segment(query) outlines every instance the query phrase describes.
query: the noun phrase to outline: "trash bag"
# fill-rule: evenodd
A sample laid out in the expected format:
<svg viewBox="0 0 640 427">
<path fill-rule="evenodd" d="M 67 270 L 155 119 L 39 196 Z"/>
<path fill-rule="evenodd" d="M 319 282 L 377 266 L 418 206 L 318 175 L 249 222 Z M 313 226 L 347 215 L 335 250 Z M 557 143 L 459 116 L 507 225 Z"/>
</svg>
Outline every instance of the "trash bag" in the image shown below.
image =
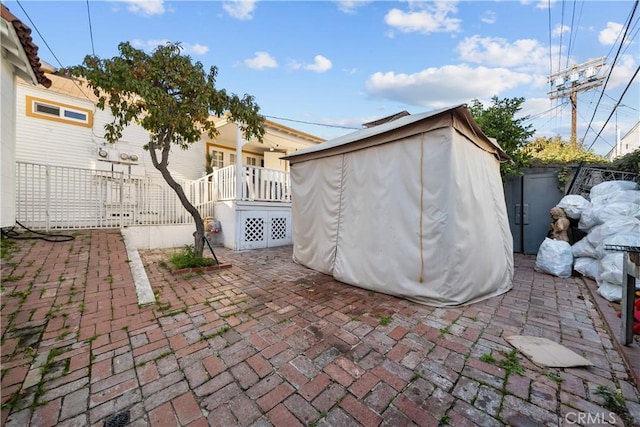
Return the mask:
<svg viewBox="0 0 640 427">
<path fill-rule="evenodd" d="M 588 277 L 595 280 L 597 277 L 599 269 L 599 262 L 597 259 L 590 257 L 579 257 L 574 259 L 574 263 L 573 267 L 575 271 L 586 277 Z"/>
<path fill-rule="evenodd" d="M 640 247 L 640 233 L 630 233 L 623 230 L 615 234 L 606 237 L 595 247 L 596 258 L 601 259 L 605 256 L 616 252 L 617 248 L 607 249 L 607 246 Z"/>
<path fill-rule="evenodd" d="M 581 215 L 584 210 L 590 206 L 590 202 L 581 195 L 565 195 L 560 201 L 557 206 L 563 209 L 567 217 L 573 219 L 580 219 Z"/>
<path fill-rule="evenodd" d="M 538 251 L 536 258 L 535 270 L 553 275 L 559 277 L 567 278 L 571 276 L 573 268 L 573 257 L 571 245 L 567 241 L 556 240 L 545 238 Z"/>
<path fill-rule="evenodd" d="M 583 240 L 586 239 L 595 248 L 605 239 L 610 236 L 620 233 L 627 233 L 630 235 L 636 235 L 640 234 L 640 220 L 633 217 L 628 217 L 620 216 L 612 219 L 603 224 L 597 226 L 592 229 Z"/>
<path fill-rule="evenodd" d="M 620 216 L 629 217 L 640 218 L 640 204 L 625 202 L 615 202 L 602 205 L 593 204 L 588 208 L 583 211 L 578 226 L 580 230 L 588 230 L 598 225 L 603 224 Z"/>
<path fill-rule="evenodd" d="M 620 180 L 615 180 L 611 181 L 606 181 L 598 184 L 592 187 L 590 191 L 590 199 L 592 200 L 596 197 L 604 195 L 613 193 L 619 191 L 634 190 L 638 190 L 638 184 L 632 181 Z"/>
<path fill-rule="evenodd" d="M 623 277 L 623 264 L 626 254 L 622 252 L 618 252 L 616 253 L 612 253 L 605 256 L 599 261 L 599 266 L 597 278 L 597 282 L 598 284 L 606 282 L 616 285 L 622 285 Z"/>
<path fill-rule="evenodd" d="M 615 203 L 629 203 L 640 204 L 640 191 L 636 190 L 624 190 L 622 191 L 616 191 L 597 196 L 590 200 L 591 205 L 596 206 L 601 206 L 610 204 Z"/>
<path fill-rule="evenodd" d="M 597 289 L 597 293 L 609 301 L 613 302 L 617 302 L 621 301 L 622 297 L 622 286 L 614 284 L 607 282 L 602 282 Z"/>
<path fill-rule="evenodd" d="M 597 255 L 596 249 L 585 237 L 577 242 L 572 246 L 572 252 L 573 256 L 577 258 L 588 257 L 596 259 L 599 258 Z"/>
</svg>

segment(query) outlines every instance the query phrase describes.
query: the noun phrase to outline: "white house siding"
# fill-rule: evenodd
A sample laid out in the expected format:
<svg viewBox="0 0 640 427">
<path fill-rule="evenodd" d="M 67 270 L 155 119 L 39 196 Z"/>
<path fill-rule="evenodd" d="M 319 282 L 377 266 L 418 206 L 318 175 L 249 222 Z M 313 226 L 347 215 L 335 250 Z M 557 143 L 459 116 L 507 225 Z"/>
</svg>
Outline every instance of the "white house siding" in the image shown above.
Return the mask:
<svg viewBox="0 0 640 427">
<path fill-rule="evenodd" d="M 0 136 L 1 140 L 0 147 L 0 179 L 1 194 L 0 203 L 0 227 L 7 227 L 15 224 L 15 107 L 15 81 L 13 75 L 13 68 L 3 57 L 1 72 L 2 77 L 0 85 Z"/>
<path fill-rule="evenodd" d="M 624 155 L 632 152 L 640 148 L 640 123 L 638 123 L 624 136 L 620 142 L 620 155 Z"/>
<path fill-rule="evenodd" d="M 17 91 L 17 122 L 16 126 L 17 144 L 16 161 L 68 167 L 129 172 L 134 175 L 155 177 L 161 180 L 161 175 L 153 166 L 149 153 L 142 148 L 149 141 L 149 133 L 139 126 L 131 125 L 124 129 L 122 138 L 116 144 L 109 144 L 104 138 L 104 125 L 111 122 L 112 116 L 108 110 L 104 111 L 99 109 L 90 101 L 54 92 L 46 89 L 19 84 Z M 94 111 L 92 128 L 34 117 L 28 117 L 26 99 L 28 95 L 38 98 Z M 175 179 L 197 179 L 203 175 L 204 167 L 204 143 L 198 142 L 186 151 L 176 147 L 172 148 L 169 168 Z M 137 154 L 139 159 L 131 168 L 127 165 L 101 161 L 97 153 L 100 148 L 105 148 L 116 160 L 120 153 Z"/>
</svg>

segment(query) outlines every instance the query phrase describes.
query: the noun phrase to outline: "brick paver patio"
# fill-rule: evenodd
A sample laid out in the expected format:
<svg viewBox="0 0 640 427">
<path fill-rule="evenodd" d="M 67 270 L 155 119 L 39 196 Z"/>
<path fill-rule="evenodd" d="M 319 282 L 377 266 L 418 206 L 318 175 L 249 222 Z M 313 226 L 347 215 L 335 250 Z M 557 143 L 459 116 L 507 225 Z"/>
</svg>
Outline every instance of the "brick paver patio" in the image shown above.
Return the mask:
<svg viewBox="0 0 640 427">
<path fill-rule="evenodd" d="M 41 240 L 20 240 L 11 258 L 2 260 L 2 426 L 91 426 L 122 425 L 128 418 L 130 426 L 437 426 L 509 425 L 530 426 L 640 424 L 640 395 L 614 339 L 582 278 L 562 279 L 533 272 L 535 257 L 516 255 L 515 289 L 502 296 L 462 308 L 438 309 L 343 284 L 291 262 L 291 246 L 238 253 L 216 248 L 218 258 L 233 265 L 229 270 L 174 276 L 163 266 L 168 251 L 140 252 L 158 303 L 140 308 L 122 237 L 118 231 L 76 232 L 74 241 L 54 243 Z M 588 368 L 554 369 L 537 367 L 511 347 L 503 338 L 516 334 L 540 336 L 555 340 L 586 357 L 596 366 Z M 618 393 L 627 412 L 613 408 L 598 389 Z"/>
</svg>

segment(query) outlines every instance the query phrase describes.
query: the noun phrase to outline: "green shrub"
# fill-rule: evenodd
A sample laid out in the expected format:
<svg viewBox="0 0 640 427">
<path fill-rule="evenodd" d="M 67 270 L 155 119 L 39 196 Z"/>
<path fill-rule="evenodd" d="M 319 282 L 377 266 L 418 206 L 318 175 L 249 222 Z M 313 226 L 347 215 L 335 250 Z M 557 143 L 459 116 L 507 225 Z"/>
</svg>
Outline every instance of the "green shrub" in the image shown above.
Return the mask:
<svg viewBox="0 0 640 427">
<path fill-rule="evenodd" d="M 187 245 L 182 251 L 174 254 L 168 260 L 175 270 L 187 268 L 191 268 L 211 266 L 218 263 L 213 259 L 200 256 L 195 253 L 193 245 Z"/>
</svg>

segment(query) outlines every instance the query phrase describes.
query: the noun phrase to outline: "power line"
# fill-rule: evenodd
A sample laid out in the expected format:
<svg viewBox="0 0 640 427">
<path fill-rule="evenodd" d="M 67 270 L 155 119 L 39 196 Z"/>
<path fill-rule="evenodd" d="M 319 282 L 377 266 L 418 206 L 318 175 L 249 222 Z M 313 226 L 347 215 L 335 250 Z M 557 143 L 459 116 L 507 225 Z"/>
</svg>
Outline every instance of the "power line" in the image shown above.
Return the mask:
<svg viewBox="0 0 640 427">
<path fill-rule="evenodd" d="M 619 107 L 629 108 L 631 110 L 638 112 L 640 112 L 637 108 L 632 107 L 625 104 L 620 104 Z M 613 101 L 617 101 L 616 99 L 605 93 L 605 96 L 611 100 Z"/>
<path fill-rule="evenodd" d="M 600 136 L 604 129 L 615 112 L 627 91 L 640 71 L 640 67 L 639 65 L 634 74 L 631 78 L 629 82 L 622 93 L 619 100 L 618 100 L 611 113 L 596 136 L 589 148 L 590 150 Z"/>
<path fill-rule="evenodd" d="M 49 45 L 44 37 L 40 32 L 35 24 L 20 2 L 19 0 L 16 0 L 17 4 L 18 4 L 29 21 L 32 29 L 36 31 L 40 38 L 51 54 L 55 59 L 60 67 L 61 68 L 65 68 L 59 59 L 55 54 L 52 49 Z M 76 87 L 87 99 L 87 100 L 91 101 L 94 106 L 94 114 L 96 111 L 96 106 L 92 99 L 85 92 L 82 87 L 78 85 L 77 81 L 71 77 L 71 81 Z M 104 136 L 97 135 L 92 126 L 91 131 L 93 135 L 100 138 L 104 138 Z"/>
<path fill-rule="evenodd" d="M 528 116 L 524 121 L 524 122 L 531 121 L 535 120 L 559 108 L 561 108 L 567 104 L 567 102 L 562 102 L 542 112 L 531 115 Z"/>
<path fill-rule="evenodd" d="M 35 25 L 26 11 L 22 5 L 19 0 L 15 0 L 20 7 L 24 13 L 31 24 L 32 27 L 40 37 L 45 45 L 56 60 L 62 69 L 64 67 L 44 38 Z"/>
<path fill-rule="evenodd" d="M 576 4 L 576 0 L 573 1 L 572 15 L 570 31 L 569 40 L 566 57 L 567 57 L 566 61 L 566 65 L 565 68 L 569 68 L 569 60 L 572 48 L 572 42 L 574 38 L 574 33 L 575 25 L 574 27 L 575 20 Z"/>
<path fill-rule="evenodd" d="M 629 18 L 617 52 L 613 61 L 605 82 L 600 96 L 598 100 L 594 109 L 593 114 L 585 132 L 583 139 L 583 141 L 586 140 L 586 137 L 595 117 L 599 105 L 601 101 L 614 68 L 618 59 L 620 52 L 625 43 L 628 31 L 634 16 L 640 0 L 636 0 Z M 634 75 L 624 92 L 625 92 L 631 84 L 636 75 Z M 602 129 L 596 138 L 596 139 L 602 131 Z"/>
<path fill-rule="evenodd" d="M 552 66 L 553 61 L 552 54 L 552 34 L 551 13 L 551 3 L 550 5 L 551 0 L 548 0 L 548 22 L 549 44 L 549 74 L 551 74 L 553 70 L 553 64 Z"/>
<path fill-rule="evenodd" d="M 564 6 L 565 4 L 563 0 L 561 10 L 560 35 L 559 51 L 558 56 L 558 69 L 560 70 L 562 66 L 561 64 L 562 60 L 562 49 L 563 29 L 562 31 L 564 24 Z"/>
<path fill-rule="evenodd" d="M 628 38 L 628 42 L 623 49 L 622 54 L 625 54 L 627 50 L 637 36 L 640 31 L 640 27 L 637 27 L 639 22 L 640 22 L 640 18 L 637 18 L 634 24 L 634 28 L 630 29 L 630 32 L 634 32 L 632 36 Z"/>
<path fill-rule="evenodd" d="M 355 130 L 359 130 L 362 128 L 351 127 L 336 125 L 332 125 L 314 122 L 310 122 L 292 119 L 278 117 L 272 116 L 267 116 L 265 115 L 264 117 L 273 119 L 277 120 L 281 120 L 299 123 L 313 125 L 335 128 L 337 128 Z"/>
<path fill-rule="evenodd" d="M 90 10 L 89 4 L 89 0 L 86 0 L 87 10 L 88 19 L 90 35 L 91 44 L 93 56 L 95 57 L 94 38 L 93 40 L 92 24 Z"/>
</svg>

